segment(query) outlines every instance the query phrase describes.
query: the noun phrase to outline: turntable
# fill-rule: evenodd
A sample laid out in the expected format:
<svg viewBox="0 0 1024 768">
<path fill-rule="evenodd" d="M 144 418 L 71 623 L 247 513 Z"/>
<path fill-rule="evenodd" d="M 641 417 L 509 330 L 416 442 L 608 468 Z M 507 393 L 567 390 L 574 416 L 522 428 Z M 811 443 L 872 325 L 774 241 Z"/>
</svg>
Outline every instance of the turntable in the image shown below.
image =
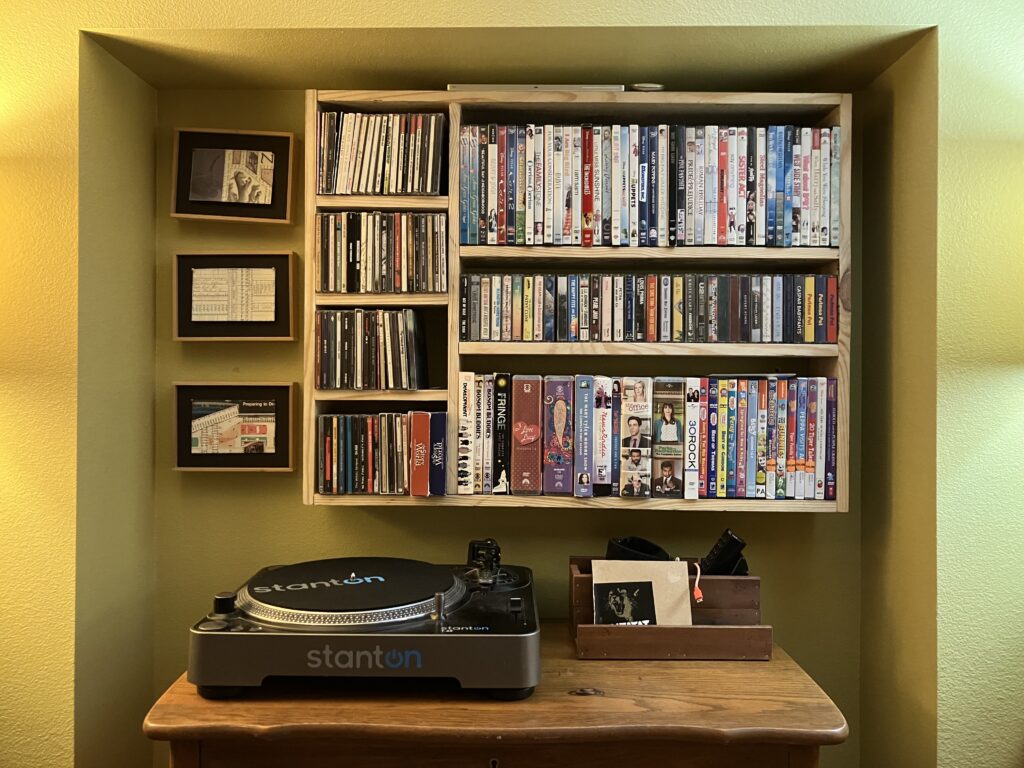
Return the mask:
<svg viewBox="0 0 1024 768">
<path fill-rule="evenodd" d="M 218 593 L 211 613 L 191 627 L 188 678 L 205 698 L 226 698 L 260 686 L 267 678 L 440 678 L 457 680 L 463 689 L 481 689 L 498 698 L 515 699 L 529 697 L 539 680 L 539 629 L 530 568 L 501 564 L 498 544 L 491 539 L 470 542 L 467 565 L 437 565 L 409 559 L 371 557 L 330 559 L 263 568 L 236 592 Z"/>
</svg>

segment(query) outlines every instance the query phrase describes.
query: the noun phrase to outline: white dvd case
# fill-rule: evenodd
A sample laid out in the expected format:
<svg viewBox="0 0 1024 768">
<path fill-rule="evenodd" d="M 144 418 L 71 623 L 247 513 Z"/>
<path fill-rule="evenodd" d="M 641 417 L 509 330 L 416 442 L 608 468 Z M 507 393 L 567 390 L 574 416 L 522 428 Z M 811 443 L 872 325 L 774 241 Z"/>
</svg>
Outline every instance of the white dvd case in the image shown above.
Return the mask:
<svg viewBox="0 0 1024 768">
<path fill-rule="evenodd" d="M 572 184 L 572 223 L 571 236 L 573 245 L 580 245 L 582 241 L 582 127 L 578 125 L 572 127 L 572 166 L 571 170 Z"/>
<path fill-rule="evenodd" d="M 630 245 L 630 207 L 629 166 L 630 162 L 629 151 L 630 147 L 629 136 L 629 125 L 620 125 L 620 165 L 621 185 L 619 189 L 620 211 L 619 227 L 620 231 L 620 245 L 626 246 Z"/>
<path fill-rule="evenodd" d="M 543 165 L 543 184 L 544 188 L 543 203 L 543 244 L 553 244 L 553 229 L 554 213 L 553 204 L 555 191 L 554 184 L 554 137 L 555 127 L 547 123 L 544 128 Z"/>
<path fill-rule="evenodd" d="M 622 244 L 621 239 L 622 229 L 620 224 L 622 216 L 622 199 L 620 193 L 623 184 L 621 162 L 621 133 L 619 124 L 614 124 L 611 128 L 612 157 L 610 170 L 611 178 L 611 241 L 613 246 L 618 246 Z"/>
<path fill-rule="evenodd" d="M 821 206 L 819 214 L 819 246 L 825 247 L 829 245 L 830 241 L 831 203 L 830 199 L 831 179 L 831 130 L 824 127 L 821 131 L 820 151 L 821 155 Z"/>
<path fill-rule="evenodd" d="M 688 499 L 697 499 L 699 495 L 700 441 L 700 387 L 701 381 L 699 377 L 690 377 L 685 380 L 685 425 L 683 458 L 684 474 L 684 489 L 683 498 Z"/>
<path fill-rule="evenodd" d="M 830 166 L 831 170 L 830 185 L 830 221 L 829 246 L 838 247 L 840 243 L 841 228 L 840 219 L 841 175 L 841 158 L 842 138 L 840 126 L 833 126 L 831 137 L 831 159 Z"/>
<path fill-rule="evenodd" d="M 552 185 L 553 191 L 551 211 L 551 216 L 553 236 L 552 242 L 555 246 L 562 244 L 562 233 L 564 217 L 564 203 L 565 197 L 563 167 L 564 126 L 554 126 L 552 158 Z"/>
<path fill-rule="evenodd" d="M 657 168 L 658 189 L 654 191 L 657 196 L 658 215 L 657 219 L 658 243 L 662 246 L 669 246 L 668 237 L 669 224 L 668 224 L 670 213 L 668 209 L 669 197 L 668 191 L 670 184 L 675 184 L 675 178 L 669 178 L 669 147 L 668 124 L 658 124 L 658 138 Z M 674 210 L 671 215 L 675 215 Z"/>
<path fill-rule="evenodd" d="M 704 228 L 704 245 L 717 245 L 717 229 L 718 191 L 719 176 L 718 172 L 719 140 L 718 125 L 707 125 L 705 129 L 705 194 L 704 205 L 705 209 Z"/>
<path fill-rule="evenodd" d="M 811 201 L 810 210 L 811 214 L 810 227 L 810 240 L 809 245 L 815 247 L 819 246 L 821 199 L 821 161 L 820 142 L 821 134 L 820 129 L 814 128 L 812 132 L 811 177 Z"/>
<path fill-rule="evenodd" d="M 524 170 L 525 176 L 525 216 L 524 245 L 534 245 L 534 201 L 535 193 L 534 170 L 535 136 L 535 125 L 527 124 L 525 130 L 525 137 L 526 141 L 525 148 L 526 153 Z"/>
<path fill-rule="evenodd" d="M 544 171 L 545 127 L 541 125 L 534 125 L 534 189 L 533 242 L 538 245 L 544 243 Z"/>
<path fill-rule="evenodd" d="M 694 226 L 694 245 L 702 245 L 704 241 L 705 217 L 705 203 L 706 187 L 704 126 L 696 126 L 695 131 L 694 168 L 694 187 L 693 204 Z"/>
</svg>

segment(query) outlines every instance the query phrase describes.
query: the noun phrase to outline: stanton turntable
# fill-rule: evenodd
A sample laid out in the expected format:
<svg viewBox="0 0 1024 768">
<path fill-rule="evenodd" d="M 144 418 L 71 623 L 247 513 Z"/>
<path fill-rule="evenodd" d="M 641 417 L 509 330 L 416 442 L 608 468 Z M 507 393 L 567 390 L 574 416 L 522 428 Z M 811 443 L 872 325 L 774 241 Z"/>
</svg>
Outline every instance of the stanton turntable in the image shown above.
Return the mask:
<svg viewBox="0 0 1024 768">
<path fill-rule="evenodd" d="M 391 558 L 338 558 L 263 568 L 237 591 L 215 595 L 213 611 L 191 627 L 188 678 L 205 698 L 229 697 L 260 685 L 269 677 L 451 678 L 467 689 L 483 689 L 497 698 L 516 699 L 528 697 L 539 680 L 539 627 L 529 568 L 501 564 L 498 543 L 488 539 L 470 542 L 467 565 L 436 565 L 414 560 Z"/>
</svg>

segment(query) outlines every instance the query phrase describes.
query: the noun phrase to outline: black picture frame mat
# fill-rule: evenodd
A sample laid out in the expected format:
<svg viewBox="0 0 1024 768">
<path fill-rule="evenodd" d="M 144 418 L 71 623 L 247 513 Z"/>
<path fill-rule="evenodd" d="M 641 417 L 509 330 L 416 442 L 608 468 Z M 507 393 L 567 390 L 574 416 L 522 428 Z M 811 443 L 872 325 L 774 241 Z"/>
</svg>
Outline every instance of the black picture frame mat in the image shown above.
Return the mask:
<svg viewBox="0 0 1024 768">
<path fill-rule="evenodd" d="M 270 254 L 177 254 L 177 335 L 183 338 L 236 337 L 291 337 L 291 319 L 292 313 L 290 283 L 290 253 Z M 191 317 L 192 285 L 192 268 L 275 268 L 275 318 L 274 322 L 258 321 L 212 321 L 194 322 Z"/>
<path fill-rule="evenodd" d="M 180 130 L 177 134 L 177 159 L 174 213 L 184 214 L 267 219 L 284 221 L 288 219 L 288 204 L 292 138 L 289 136 L 191 131 Z M 274 177 L 270 205 L 208 201 L 193 201 L 189 199 L 193 149 L 247 149 L 272 152 L 275 157 Z"/>
<path fill-rule="evenodd" d="M 201 385 L 184 384 L 176 386 L 176 466 L 186 468 L 258 469 L 262 468 L 287 469 L 291 466 L 291 410 L 290 403 L 292 386 L 286 385 Z M 275 400 L 275 452 L 260 454 L 191 454 L 191 401 L 197 399 L 250 399 Z"/>
</svg>

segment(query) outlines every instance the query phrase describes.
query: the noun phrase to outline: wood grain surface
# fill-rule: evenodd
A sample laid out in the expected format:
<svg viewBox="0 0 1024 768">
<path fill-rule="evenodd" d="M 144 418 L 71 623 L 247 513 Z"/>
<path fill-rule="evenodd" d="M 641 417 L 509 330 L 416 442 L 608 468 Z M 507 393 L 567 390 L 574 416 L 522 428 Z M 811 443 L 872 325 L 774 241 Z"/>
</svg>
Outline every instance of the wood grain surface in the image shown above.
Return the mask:
<svg viewBox="0 0 1024 768">
<path fill-rule="evenodd" d="M 500 742 L 504 745 L 648 741 L 819 746 L 844 742 L 849 730 L 841 712 L 805 672 L 779 647 L 770 662 L 624 661 L 584 661 L 575 658 L 566 623 L 545 623 L 542 630 L 542 679 L 533 696 L 520 702 L 500 702 L 469 691 L 347 691 L 308 686 L 268 690 L 236 700 L 206 701 L 182 675 L 160 698 L 144 720 L 144 732 L 152 739 L 182 741 L 290 739 L 382 740 L 436 745 L 454 742 L 466 746 Z M 598 691 L 597 695 L 578 695 L 578 691 Z"/>
</svg>

